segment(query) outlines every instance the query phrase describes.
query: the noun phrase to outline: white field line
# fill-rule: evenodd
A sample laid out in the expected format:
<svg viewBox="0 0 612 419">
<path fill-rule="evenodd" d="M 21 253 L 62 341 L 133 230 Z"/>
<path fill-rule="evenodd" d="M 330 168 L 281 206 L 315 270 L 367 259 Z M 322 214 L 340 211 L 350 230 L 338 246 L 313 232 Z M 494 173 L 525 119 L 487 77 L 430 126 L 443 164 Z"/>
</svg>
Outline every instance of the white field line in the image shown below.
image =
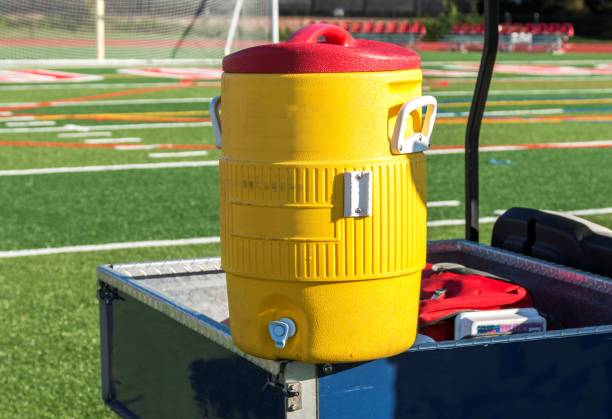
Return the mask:
<svg viewBox="0 0 612 419">
<path fill-rule="evenodd" d="M 544 147 L 542 148 L 534 148 L 529 144 L 521 145 L 479 146 L 479 152 L 517 151 L 538 150 L 561 149 L 570 149 L 585 148 L 601 146 L 612 146 L 612 140 L 594 140 L 592 141 L 558 142 L 559 143 L 544 143 L 538 144 Z M 426 150 L 424 154 L 431 155 L 463 154 L 466 151 L 463 147 L 459 146 L 455 148 Z"/>
<path fill-rule="evenodd" d="M 445 201 L 433 201 L 427 202 L 427 207 L 455 207 L 460 205 L 460 201 L 458 200 L 449 200 Z"/>
<path fill-rule="evenodd" d="M 537 60 L 529 61 L 529 64 L 538 64 L 561 65 L 569 65 L 580 64 L 589 65 L 607 63 L 612 63 L 612 60 L 600 59 L 561 59 L 556 60 Z M 423 61 L 423 67 L 434 66 L 438 66 L 452 64 L 473 64 L 477 61 Z M 499 60 L 499 63 L 504 64 L 524 64 L 527 62 L 523 60 L 507 60 Z"/>
<path fill-rule="evenodd" d="M 16 127 L 32 127 L 51 126 L 55 126 L 57 122 L 53 121 L 42 121 L 30 120 L 32 121 L 14 122 L 6 122 L 6 126 L 11 128 Z"/>
<path fill-rule="evenodd" d="M 172 240 L 165 240 L 111 243 L 91 245 L 69 246 L 53 248 L 26 249 L 18 250 L 0 251 L 0 258 L 10 258 L 32 256 L 38 256 L 71 253 L 105 251 L 126 249 L 141 248 L 164 247 L 193 245 L 212 244 L 220 242 L 220 237 L 215 236 L 211 237 L 207 237 Z M 427 223 L 428 227 L 459 226 L 466 224 L 464 219 L 451 219 L 445 220 L 431 221 Z M 612 213 L 612 208 L 602 208 L 600 209 L 590 209 L 570 211 L 564 212 L 567 214 L 577 215 L 608 214 Z M 493 223 L 498 217 L 483 217 L 479 218 L 479 223 Z"/>
<path fill-rule="evenodd" d="M 179 84 L 177 80 L 174 82 L 166 82 L 126 83 L 82 83 L 60 84 L 48 84 L 34 85 L 30 84 L 22 85 L 16 85 L 0 86 L 0 91 L 10 91 L 33 90 L 42 90 L 75 89 L 79 90 L 86 89 L 105 89 L 110 88 L 114 89 L 146 87 L 157 87 L 174 86 Z M 194 83 L 193 86 L 198 86 L 200 83 Z M 205 86 L 207 83 L 201 84 Z"/>
<path fill-rule="evenodd" d="M 528 109 L 508 110 L 488 111 L 484 112 L 484 117 L 498 116 L 533 115 L 551 115 L 562 114 L 566 111 L 561 108 L 553 108 L 549 109 Z M 469 114 L 469 112 L 441 112 L 436 115 L 443 118 L 446 117 L 467 117 Z"/>
<path fill-rule="evenodd" d="M 19 121 L 31 121 L 35 120 L 35 117 L 33 116 L 7 116 L 9 117 L 4 117 L 0 118 L 0 122 Z"/>
<path fill-rule="evenodd" d="M 564 214 L 578 216 L 599 215 L 603 215 L 612 214 L 612 207 L 607 207 L 603 208 L 583 209 L 579 210 L 561 211 L 555 211 Z M 504 209 L 498 209 L 493 212 L 497 215 L 502 215 L 507 211 Z"/>
<path fill-rule="evenodd" d="M 600 215 L 612 214 L 612 207 L 606 207 L 604 208 L 596 208 L 575 210 L 563 211 L 556 211 L 563 214 L 577 216 Z M 446 220 L 441 220 L 429 221 L 427 224 L 428 227 L 434 227 L 457 226 L 465 225 L 465 219 L 448 219 Z M 478 219 L 480 224 L 494 223 L 497 219 L 497 215 L 492 217 L 482 217 Z M 498 209 L 493 212 L 499 215 L 503 214 L 507 210 L 502 210 Z"/>
<path fill-rule="evenodd" d="M 495 80 L 501 82 L 527 81 L 532 82 L 557 82 L 580 81 L 591 81 L 595 80 L 600 81 L 605 81 L 612 80 L 612 76 L 608 75 L 599 75 L 573 76 L 567 75 L 569 76 L 526 76 L 512 77 L 512 76 L 500 78 L 496 78 Z M 473 81 L 476 77 L 477 73 L 475 70 L 473 76 L 459 77 L 452 77 L 453 82 L 466 82 Z"/>
<path fill-rule="evenodd" d="M 0 60 L 0 68 L 4 69 L 25 68 L 73 68 L 77 69 L 82 68 L 111 68 L 140 66 L 138 67 L 149 66 L 157 67 L 162 66 L 213 66 L 218 69 L 221 65 L 221 59 L 210 58 L 190 59 L 121 59 L 110 59 L 102 61 L 95 59 L 6 59 Z"/>
<path fill-rule="evenodd" d="M 479 147 L 479 153 L 485 152 L 508 151 L 518 151 L 527 150 L 526 148 L 517 146 L 483 146 Z M 424 151 L 426 155 L 441 155 L 462 154 L 466 153 L 464 148 L 454 148 L 450 149 L 436 149 Z"/>
<path fill-rule="evenodd" d="M 119 145 L 114 147 L 114 150 L 124 151 L 141 150 L 153 150 L 158 148 L 160 144 L 145 144 L 143 145 Z"/>
<path fill-rule="evenodd" d="M 80 126 L 71 125 L 51 127 L 31 128 L 0 128 L 0 133 L 27 133 L 50 132 L 56 132 L 73 131 L 77 130 L 81 131 L 98 130 L 122 130 L 145 129 L 185 128 L 192 127 L 200 127 L 211 126 L 211 122 L 177 122 L 175 123 L 154 123 L 132 124 L 100 125 L 94 125 L 88 126 L 78 125 Z"/>
<path fill-rule="evenodd" d="M 92 131 L 87 131 L 89 132 L 66 133 L 62 133 L 58 134 L 59 139 L 60 138 L 84 138 L 93 136 L 102 137 L 109 137 L 113 134 L 112 133 L 111 131 L 98 131 L 100 132 Z"/>
<path fill-rule="evenodd" d="M 179 158 L 199 156 L 204 156 L 208 155 L 208 151 L 204 150 L 196 151 L 174 152 L 169 152 L 149 153 L 148 158 Z"/>
<path fill-rule="evenodd" d="M 64 127 L 68 130 L 80 132 L 89 132 L 93 130 L 95 131 L 95 129 L 90 127 L 91 126 L 84 126 L 76 124 L 65 124 Z"/>
<path fill-rule="evenodd" d="M 505 95 L 512 96 L 516 95 L 525 96 L 529 96 L 547 94 L 553 95 L 572 94 L 603 94 L 612 93 L 612 88 L 600 88 L 602 89 L 593 88 L 591 89 L 539 89 L 527 90 L 523 89 L 517 90 L 518 89 L 506 90 L 493 90 L 489 92 L 489 96 Z M 473 95 L 473 91 L 429 91 L 436 96 L 467 96 L 471 97 Z"/>
<path fill-rule="evenodd" d="M 134 170 L 163 169 L 172 168 L 180 168 L 203 167 L 218 166 L 218 160 L 210 160 L 206 161 L 169 162 L 116 165 L 96 166 L 64 167 L 28 169 L 10 170 L 0 170 L 0 177 L 9 176 L 21 176 L 38 175 L 55 174 L 72 173 L 101 172 Z"/>
<path fill-rule="evenodd" d="M 428 227 L 439 227 L 454 226 L 458 226 L 465 225 L 465 219 L 445 219 L 447 220 L 442 220 L 428 221 L 427 224 Z M 479 223 L 493 223 L 499 217 L 479 217 Z"/>
<path fill-rule="evenodd" d="M 597 215 L 601 215 L 612 214 L 612 207 L 606 207 L 608 208 L 588 209 L 576 210 L 563 212 L 563 213 L 576 216 Z"/>
<path fill-rule="evenodd" d="M 142 139 L 138 137 L 126 137 L 122 138 L 90 138 L 83 141 L 87 144 L 104 144 L 125 143 L 138 143 L 142 141 Z"/>
<path fill-rule="evenodd" d="M 207 97 L 203 98 L 182 98 L 148 99 L 135 99 L 113 100 L 105 100 L 89 101 L 85 102 L 81 101 L 58 101 L 44 102 L 46 107 L 92 107 L 103 106 L 126 105 L 168 104 L 193 103 L 208 103 L 213 98 Z M 34 106 L 39 105 L 37 102 L 14 102 L 10 103 L 0 103 L 0 107 Z"/>
<path fill-rule="evenodd" d="M 132 242 L 124 242 L 89 245 L 70 246 L 51 248 L 28 249 L 18 250 L 0 251 L 0 258 L 10 258 L 32 256 L 38 256 L 60 254 L 71 253 L 90 252 L 105 251 L 140 248 L 167 247 L 180 246 L 197 245 L 220 243 L 220 237 L 212 237 L 206 237 L 171 240 L 160 240 Z"/>
</svg>

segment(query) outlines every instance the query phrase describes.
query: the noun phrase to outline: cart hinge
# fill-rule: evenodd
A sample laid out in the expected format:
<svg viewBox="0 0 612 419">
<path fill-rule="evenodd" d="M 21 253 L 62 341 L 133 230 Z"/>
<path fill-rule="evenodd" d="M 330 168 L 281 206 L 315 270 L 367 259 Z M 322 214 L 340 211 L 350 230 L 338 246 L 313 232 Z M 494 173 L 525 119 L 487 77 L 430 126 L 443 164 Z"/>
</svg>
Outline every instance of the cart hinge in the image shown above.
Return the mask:
<svg viewBox="0 0 612 419">
<path fill-rule="evenodd" d="M 117 290 L 108 284 L 102 282 L 98 290 L 98 296 L 99 300 L 103 302 L 107 305 L 110 305 L 114 300 L 118 298 Z"/>
<path fill-rule="evenodd" d="M 287 364 L 283 362 L 283 366 L 280 373 L 276 375 L 270 375 L 262 390 L 274 390 L 279 391 L 284 395 L 286 402 L 286 412 L 294 412 L 302 409 L 302 386 L 301 382 L 292 380 L 285 381 L 284 367 L 285 368 Z"/>
<path fill-rule="evenodd" d="M 285 386 L 286 406 L 286 410 L 289 412 L 300 410 L 302 406 L 301 383 L 297 382 L 287 382 Z"/>
</svg>

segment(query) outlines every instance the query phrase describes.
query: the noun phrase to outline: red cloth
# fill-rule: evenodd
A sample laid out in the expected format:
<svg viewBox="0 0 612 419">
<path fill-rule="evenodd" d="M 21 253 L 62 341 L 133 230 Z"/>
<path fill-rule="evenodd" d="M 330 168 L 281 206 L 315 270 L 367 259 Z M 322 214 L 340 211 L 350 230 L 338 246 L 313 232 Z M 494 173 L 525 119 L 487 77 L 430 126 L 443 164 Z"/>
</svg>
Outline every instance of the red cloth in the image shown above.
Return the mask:
<svg viewBox="0 0 612 419">
<path fill-rule="evenodd" d="M 437 341 L 444 340 L 450 340 L 454 338 L 454 316 L 462 312 L 468 311 L 495 310 L 509 308 L 522 308 L 533 307 L 533 299 L 527 290 L 520 285 L 475 274 L 463 274 L 452 272 L 433 272 L 429 263 L 422 274 L 421 299 L 419 317 L 420 333 L 430 336 Z"/>
</svg>

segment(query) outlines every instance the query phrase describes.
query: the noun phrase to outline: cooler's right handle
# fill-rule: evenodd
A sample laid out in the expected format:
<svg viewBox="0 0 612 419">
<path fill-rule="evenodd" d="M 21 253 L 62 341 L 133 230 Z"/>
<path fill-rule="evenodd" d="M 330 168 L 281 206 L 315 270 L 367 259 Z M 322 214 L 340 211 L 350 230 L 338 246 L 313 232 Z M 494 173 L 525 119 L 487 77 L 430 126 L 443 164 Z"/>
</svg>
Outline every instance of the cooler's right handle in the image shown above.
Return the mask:
<svg viewBox="0 0 612 419">
<path fill-rule="evenodd" d="M 414 99 L 406 103 L 401 107 L 396 120 L 391 145 L 392 154 L 407 154 L 425 151 L 429 148 L 430 138 L 434 125 L 437 112 L 437 102 L 434 96 L 425 95 Z M 426 106 L 426 111 L 423 116 L 422 128 L 405 139 L 405 133 L 409 117 L 414 112 Z"/>
</svg>

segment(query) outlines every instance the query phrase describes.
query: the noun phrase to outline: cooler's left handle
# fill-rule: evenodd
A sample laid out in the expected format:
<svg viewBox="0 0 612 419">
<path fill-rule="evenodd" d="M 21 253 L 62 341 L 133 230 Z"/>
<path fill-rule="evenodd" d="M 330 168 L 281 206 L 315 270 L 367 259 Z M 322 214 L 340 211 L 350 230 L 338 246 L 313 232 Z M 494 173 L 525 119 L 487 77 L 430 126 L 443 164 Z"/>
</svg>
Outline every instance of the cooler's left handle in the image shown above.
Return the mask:
<svg viewBox="0 0 612 419">
<path fill-rule="evenodd" d="M 221 104 L 221 96 L 216 96 L 210 101 L 209 110 L 215 142 L 217 148 L 222 148 L 222 132 L 220 119 L 219 112 Z"/>
</svg>

